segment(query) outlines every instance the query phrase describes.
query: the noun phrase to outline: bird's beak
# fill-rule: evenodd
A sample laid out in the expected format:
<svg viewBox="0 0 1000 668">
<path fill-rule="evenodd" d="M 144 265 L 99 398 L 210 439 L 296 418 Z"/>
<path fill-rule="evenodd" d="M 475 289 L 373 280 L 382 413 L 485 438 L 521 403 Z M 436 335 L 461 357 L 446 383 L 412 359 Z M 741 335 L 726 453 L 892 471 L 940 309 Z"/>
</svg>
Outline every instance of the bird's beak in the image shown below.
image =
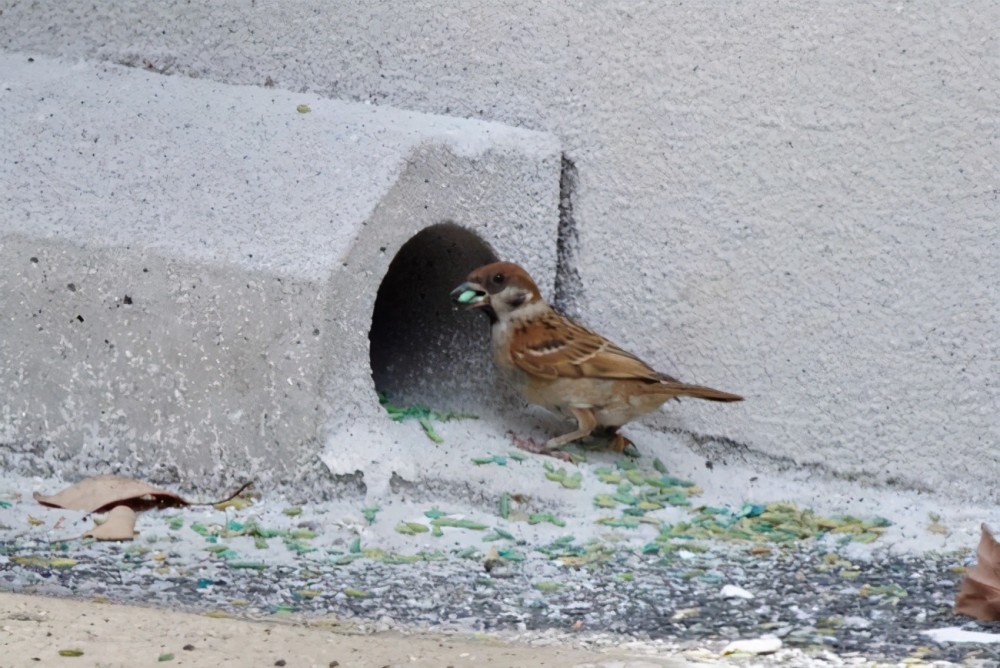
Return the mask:
<svg viewBox="0 0 1000 668">
<path fill-rule="evenodd" d="M 468 310 L 489 306 L 490 302 L 488 294 L 480 285 L 470 282 L 466 282 L 454 289 L 450 294 L 452 302 L 458 306 L 463 306 Z"/>
</svg>

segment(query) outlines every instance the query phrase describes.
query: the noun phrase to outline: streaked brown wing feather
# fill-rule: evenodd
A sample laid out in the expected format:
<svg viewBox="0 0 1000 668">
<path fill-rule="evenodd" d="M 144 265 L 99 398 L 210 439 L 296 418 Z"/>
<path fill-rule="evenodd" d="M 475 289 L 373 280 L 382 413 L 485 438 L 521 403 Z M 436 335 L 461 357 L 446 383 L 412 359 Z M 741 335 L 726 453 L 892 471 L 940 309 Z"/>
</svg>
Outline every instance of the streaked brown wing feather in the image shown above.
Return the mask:
<svg viewBox="0 0 1000 668">
<path fill-rule="evenodd" d="M 652 382 L 674 380 L 668 376 L 658 373 L 637 357 L 615 345 L 607 339 L 556 313 L 552 312 L 541 318 L 535 319 L 516 328 L 511 340 L 511 357 L 515 365 L 528 374 L 549 379 L 584 377 L 590 378 L 646 380 Z"/>
</svg>

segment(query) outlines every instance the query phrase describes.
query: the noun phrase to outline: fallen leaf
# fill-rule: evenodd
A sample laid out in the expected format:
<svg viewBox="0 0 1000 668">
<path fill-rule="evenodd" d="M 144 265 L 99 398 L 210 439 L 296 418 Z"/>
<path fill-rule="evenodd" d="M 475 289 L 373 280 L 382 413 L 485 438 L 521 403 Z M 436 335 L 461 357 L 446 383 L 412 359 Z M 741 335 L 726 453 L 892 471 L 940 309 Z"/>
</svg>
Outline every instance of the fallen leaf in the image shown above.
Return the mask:
<svg viewBox="0 0 1000 668">
<path fill-rule="evenodd" d="M 82 537 L 88 537 L 103 541 L 119 541 L 132 540 L 137 533 L 134 528 L 137 516 L 133 509 L 125 505 L 120 505 L 111 509 L 105 521 L 98 526 L 84 533 Z"/>
<path fill-rule="evenodd" d="M 186 506 L 190 503 L 174 493 L 131 478 L 115 475 L 101 475 L 85 479 L 54 495 L 48 496 L 35 492 L 32 497 L 40 504 L 53 507 L 90 512 L 99 512 L 118 506 L 126 505 L 134 510 L 144 510 L 152 507 L 177 506 Z"/>
<path fill-rule="evenodd" d="M 1000 620 L 1000 546 L 984 523 L 981 527 L 981 537 L 977 550 L 977 564 L 967 571 L 956 597 L 955 612 L 986 621 Z"/>
</svg>

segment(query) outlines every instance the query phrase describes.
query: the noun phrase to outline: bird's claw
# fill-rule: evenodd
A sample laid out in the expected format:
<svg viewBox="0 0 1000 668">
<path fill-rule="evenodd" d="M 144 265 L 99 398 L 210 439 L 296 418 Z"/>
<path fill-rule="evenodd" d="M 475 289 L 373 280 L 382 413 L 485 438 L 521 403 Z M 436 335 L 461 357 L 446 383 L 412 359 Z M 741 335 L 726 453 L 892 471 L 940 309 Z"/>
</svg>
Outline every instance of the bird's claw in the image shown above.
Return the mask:
<svg viewBox="0 0 1000 668">
<path fill-rule="evenodd" d="M 572 457 L 569 453 L 559 449 L 548 448 L 545 444 L 540 444 L 531 439 L 524 438 L 511 434 L 512 441 L 517 448 L 531 453 L 549 456 L 566 462 L 573 463 Z"/>
</svg>

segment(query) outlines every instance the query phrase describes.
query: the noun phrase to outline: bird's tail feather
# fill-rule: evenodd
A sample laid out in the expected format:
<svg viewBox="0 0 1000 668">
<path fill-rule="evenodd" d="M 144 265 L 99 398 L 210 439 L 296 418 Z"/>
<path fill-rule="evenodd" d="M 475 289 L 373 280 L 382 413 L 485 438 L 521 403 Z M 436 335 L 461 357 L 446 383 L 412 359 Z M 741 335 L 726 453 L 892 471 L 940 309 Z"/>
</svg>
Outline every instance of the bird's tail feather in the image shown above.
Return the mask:
<svg viewBox="0 0 1000 668">
<path fill-rule="evenodd" d="M 689 396 L 707 400 L 723 402 L 729 402 L 742 401 L 744 397 L 708 387 L 678 382 L 672 383 L 663 383 L 674 390 L 678 396 Z"/>
</svg>

